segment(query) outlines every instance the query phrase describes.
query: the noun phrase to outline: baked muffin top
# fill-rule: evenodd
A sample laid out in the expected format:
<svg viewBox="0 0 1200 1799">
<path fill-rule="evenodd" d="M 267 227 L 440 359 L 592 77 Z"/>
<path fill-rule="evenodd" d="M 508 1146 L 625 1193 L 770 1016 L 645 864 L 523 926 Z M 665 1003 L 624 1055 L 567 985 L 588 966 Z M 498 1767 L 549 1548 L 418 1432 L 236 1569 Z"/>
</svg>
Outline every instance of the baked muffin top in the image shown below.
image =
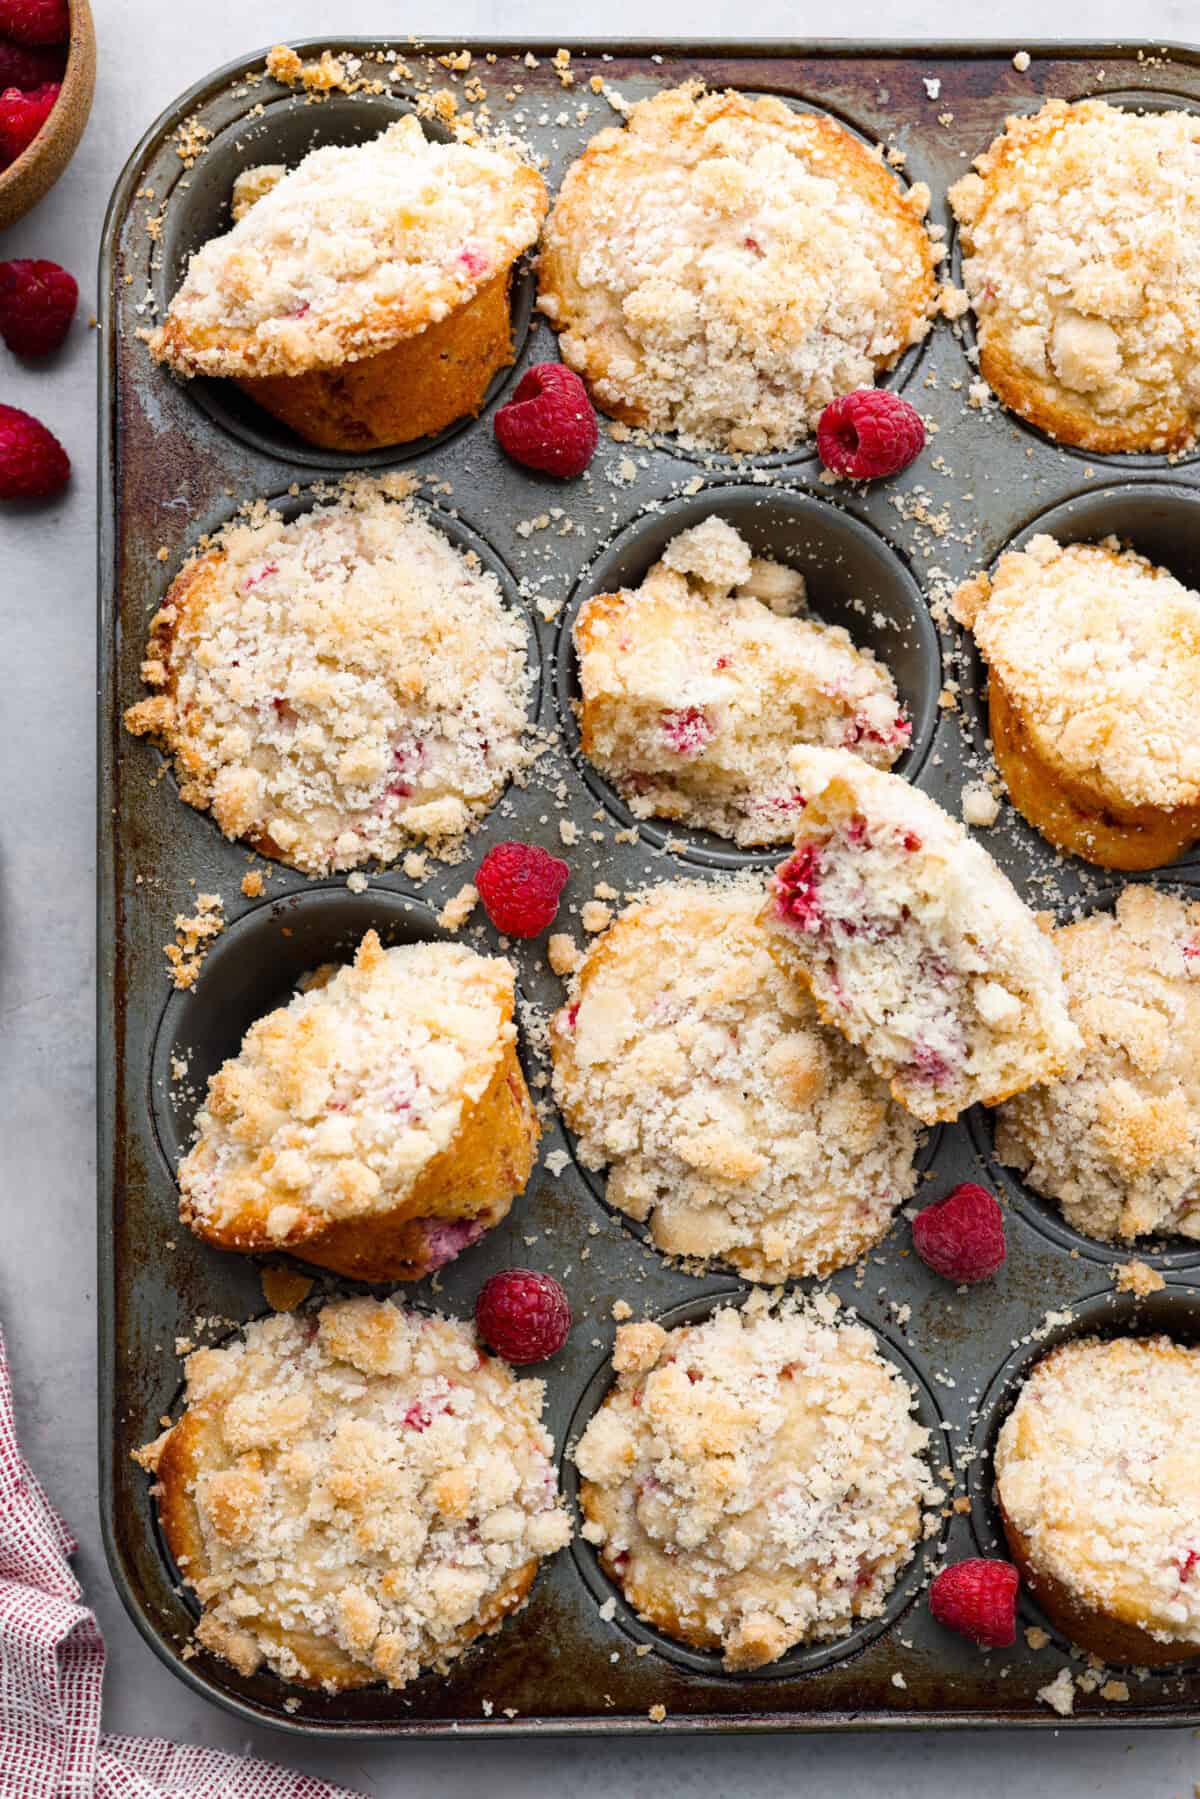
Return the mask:
<svg viewBox="0 0 1200 1799">
<path fill-rule="evenodd" d="M 1200 1642 L 1200 1351 L 1160 1338 L 1076 1339 L 1053 1350 L 1034 1367 L 999 1435 L 995 1460 L 997 1492 L 1008 1519 L 1023 1536 L 1032 1568 L 1063 1583 L 1088 1605 L 1165 1641 Z"/>
<path fill-rule="evenodd" d="M 226 528 L 180 571 L 152 624 L 141 678 L 159 693 L 126 711 L 128 729 L 154 737 L 173 753 L 182 799 L 212 814 L 226 833 L 314 875 L 352 867 L 373 857 L 388 863 L 416 840 L 450 848 L 530 761 L 525 734 L 530 683 L 524 623 L 504 602 L 497 578 L 452 544 L 404 494 L 405 484 L 384 478 L 351 480 L 338 495 L 289 522 L 262 507 Z"/>
<path fill-rule="evenodd" d="M 960 587 L 953 600 L 954 615 L 972 629 L 978 646 L 1018 712 L 1040 758 L 1060 774 L 1080 781 L 1117 805 L 1163 807 L 1194 804 L 1200 797 L 1200 595 L 1111 537 L 1097 544 L 1061 544 L 1040 533 L 1021 551 L 1003 554 L 993 575 L 980 574 Z"/>
<path fill-rule="evenodd" d="M 469 1106 L 483 1096 L 514 1038 L 514 967 L 504 958 L 486 958 L 460 944 L 424 941 L 384 950 L 374 930 L 364 936 L 352 964 L 320 972 L 308 989 L 249 1027 L 239 1051 L 209 1081 L 207 1097 L 197 1116 L 196 1142 L 178 1168 L 183 1217 L 217 1232 L 244 1237 L 250 1247 L 301 1243 L 328 1222 L 387 1212 L 401 1203 L 436 1158 L 452 1144 Z"/>
<path fill-rule="evenodd" d="M 790 840 L 799 804 L 786 759 L 796 741 L 851 746 L 868 761 L 890 767 L 912 737 L 888 670 L 842 628 L 797 615 L 805 606 L 805 577 L 776 561 L 756 557 L 734 527 L 715 515 L 673 537 L 637 589 L 594 597 L 581 608 L 574 631 L 582 693 L 582 749 L 615 783 L 636 816 L 676 818 L 746 846 Z"/>
<path fill-rule="evenodd" d="M 540 1558 L 564 1546 L 572 1533 L 556 1488 L 552 1441 L 540 1421 L 544 1392 L 541 1381 L 515 1378 L 508 1364 L 481 1353 L 469 1325 L 366 1298 L 329 1303 L 317 1314 L 280 1315 L 249 1324 L 234 1342 L 189 1355 L 183 1417 L 137 1457 L 158 1479 L 159 1510 L 182 1573 L 204 1606 L 195 1636 L 247 1675 L 265 1662 L 284 1679 L 338 1690 L 379 1681 L 401 1688 L 425 1666 L 443 1667 L 480 1630 L 492 1628 L 524 1598 Z"/>
<path fill-rule="evenodd" d="M 906 190 L 875 153 L 828 117 L 799 112 L 775 97 L 706 92 L 695 81 L 636 103 L 624 126 L 603 130 L 568 170 L 545 231 L 538 304 L 560 332 L 560 354 L 586 378 L 597 404 L 627 423 L 680 434 L 685 442 L 743 452 L 783 448 L 807 437 L 828 400 L 869 383 L 926 333 L 938 298 L 933 268 L 939 256 L 923 224 L 930 193 L 921 183 Z"/>
<path fill-rule="evenodd" d="M 1140 114 L 1093 99 L 1069 103 L 1053 98 L 1033 117 L 1016 117 L 947 196 L 963 230 L 963 277 L 977 320 L 981 372 L 1003 403 L 1062 442 L 1101 452 L 1180 449 L 1194 442 L 1200 417 L 1200 368 L 1193 350 L 1200 333 L 1200 192 L 1195 173 L 1200 146 L 1200 117 L 1182 111 Z"/>
<path fill-rule="evenodd" d="M 409 115 L 361 146 L 316 148 L 278 182 L 262 185 L 229 232 L 197 250 L 162 325 L 150 335 L 150 352 L 179 374 L 250 378 L 297 375 L 378 354 L 443 319 L 507 269 L 536 239 L 548 202 L 542 177 L 508 148 L 429 140 L 417 119 Z"/>
<path fill-rule="evenodd" d="M 730 1671 L 763 1666 L 797 1644 L 834 1637 L 879 1614 L 923 1532 L 922 1507 L 938 1500 L 924 1457 L 929 1433 L 913 1418 L 914 1393 L 864 1325 L 837 1321 L 835 1300 L 825 1295 L 808 1305 L 723 1307 L 701 1323 L 666 1331 L 651 1322 L 620 1327 L 612 1359 L 618 1381 L 583 1433 L 574 1455 L 582 1479 L 583 1537 L 599 1547 L 603 1563 L 642 1618 L 695 1647 L 719 1649 Z"/>
<path fill-rule="evenodd" d="M 1058 1202 L 1069 1222 L 1089 1236 L 1118 1240 L 1169 1231 L 1200 1239 L 1200 906 L 1140 884 L 1124 888 L 1113 912 L 1099 911 L 1055 931 L 1071 1014 L 1084 1039 L 1084 1053 L 1066 1076 L 1030 1089 L 998 1109 L 995 1147 L 1002 1161 L 1020 1170 L 1030 1186 Z"/>
<path fill-rule="evenodd" d="M 759 919 L 761 886 L 749 880 L 733 887 L 696 883 L 663 884 L 626 910 L 589 951 L 551 1025 L 555 1093 L 586 1167 L 608 1167 L 607 1196 L 614 1205 L 648 1225 L 659 1249 L 685 1257 L 723 1257 L 751 1279 L 774 1281 L 827 1272 L 856 1260 L 887 1230 L 896 1208 L 913 1190 L 916 1127 L 855 1050 L 819 1022 L 812 1000 L 777 967 Z"/>
</svg>

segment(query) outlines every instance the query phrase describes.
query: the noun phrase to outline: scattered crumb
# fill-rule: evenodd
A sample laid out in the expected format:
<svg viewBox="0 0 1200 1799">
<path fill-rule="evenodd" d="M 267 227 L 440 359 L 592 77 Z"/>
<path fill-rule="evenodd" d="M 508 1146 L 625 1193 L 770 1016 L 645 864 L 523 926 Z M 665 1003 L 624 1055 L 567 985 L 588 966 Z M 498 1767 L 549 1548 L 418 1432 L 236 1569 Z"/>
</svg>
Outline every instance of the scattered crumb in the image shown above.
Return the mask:
<svg viewBox="0 0 1200 1799">
<path fill-rule="evenodd" d="M 902 1672 L 896 1670 L 891 1677 L 891 1682 L 894 1687 L 902 1690 L 906 1689 L 907 1684 L 904 1676 Z"/>
<path fill-rule="evenodd" d="M 261 870 L 250 870 L 244 876 L 241 883 L 241 893 L 248 898 L 256 898 L 262 895 L 264 888 L 264 880 Z"/>
<path fill-rule="evenodd" d="M 961 796 L 961 811 L 964 822 L 970 826 L 986 828 L 995 823 L 1000 811 L 1000 803 L 995 794 L 983 782 L 974 782 L 964 786 Z"/>
<path fill-rule="evenodd" d="M 466 883 L 447 902 L 438 916 L 438 922 L 441 927 L 456 933 L 466 922 L 478 901 L 479 896 L 476 887 L 470 883 Z"/>
<path fill-rule="evenodd" d="M 611 1315 L 615 1322 L 624 1322 L 633 1316 L 633 1308 L 623 1299 L 619 1298 L 613 1302 L 611 1309 Z"/>
<path fill-rule="evenodd" d="M 1100 1697 L 1107 1701 L 1119 1703 L 1127 1702 L 1130 1696 L 1129 1688 L 1126 1682 L 1114 1679 L 1108 1679 L 1099 1689 Z"/>
<path fill-rule="evenodd" d="M 277 1312 L 291 1312 L 309 1296 L 315 1284 L 312 1278 L 288 1267 L 277 1265 L 269 1265 L 261 1271 L 261 1284 L 264 1297 L 272 1309 Z"/>
<path fill-rule="evenodd" d="M 665 1705 L 658 1703 L 649 1708 L 648 1715 L 651 1721 L 658 1723 L 662 1723 L 665 1719 L 667 1715 Z"/>
<path fill-rule="evenodd" d="M 1012 58 L 1012 66 L 1019 72 L 1025 72 L 1031 66 L 1031 58 L 1028 52 L 1024 50 L 1018 50 Z"/>
<path fill-rule="evenodd" d="M 579 950 L 571 936 L 566 933 L 552 933 L 548 939 L 547 946 L 547 958 L 552 971 L 560 977 L 565 977 L 577 968 L 581 959 Z"/>
<path fill-rule="evenodd" d="M 192 915 L 177 914 L 175 921 L 176 942 L 164 946 L 171 980 L 177 990 L 187 990 L 195 986 L 210 942 L 225 928 L 223 901 L 219 894 L 199 893 L 196 898 L 196 912 Z"/>
<path fill-rule="evenodd" d="M 1024 1633 L 1027 1645 L 1032 1650 L 1037 1651 L 1046 1647 L 1051 1641 L 1049 1634 L 1039 1626 L 1027 1626 Z"/>
<path fill-rule="evenodd" d="M 1075 1687 L 1070 1668 L 1063 1667 L 1050 1683 L 1038 1690 L 1037 1697 L 1059 1715 L 1065 1717 L 1072 1714 L 1074 1706 Z"/>
<path fill-rule="evenodd" d="M 1165 1288 L 1165 1281 L 1162 1275 L 1141 1261 L 1136 1259 L 1114 1266 L 1114 1283 L 1118 1291 L 1129 1292 L 1141 1298 Z"/>
<path fill-rule="evenodd" d="M 588 933 L 599 933 L 608 927 L 613 915 L 610 907 L 602 902 L 591 899 L 581 907 L 580 916 L 583 927 Z"/>
</svg>

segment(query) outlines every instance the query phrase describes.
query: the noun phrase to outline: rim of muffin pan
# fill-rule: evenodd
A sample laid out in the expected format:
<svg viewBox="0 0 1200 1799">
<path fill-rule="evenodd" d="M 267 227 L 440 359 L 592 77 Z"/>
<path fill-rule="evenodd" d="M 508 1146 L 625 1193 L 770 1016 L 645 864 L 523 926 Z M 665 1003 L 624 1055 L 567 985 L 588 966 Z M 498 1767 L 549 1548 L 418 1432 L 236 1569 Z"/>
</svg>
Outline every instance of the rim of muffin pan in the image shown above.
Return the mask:
<svg viewBox="0 0 1200 1799">
<path fill-rule="evenodd" d="M 311 150 L 333 144 L 345 146 L 367 142 L 402 116 L 417 117 L 428 139 L 449 143 L 453 134 L 442 123 L 421 115 L 414 101 L 399 94 L 333 94 L 313 106 L 307 96 L 290 95 L 266 102 L 260 115 L 246 116 L 217 132 L 191 170 L 177 181 L 169 194 L 159 243 L 152 267 L 152 284 L 160 320 L 182 281 L 191 255 L 205 243 L 231 229 L 230 197 L 235 178 L 246 169 L 265 163 L 283 163 L 292 168 Z M 515 377 L 534 317 L 536 278 L 531 252 L 513 265 L 511 293 L 513 360 L 494 375 L 477 415 L 466 414 L 437 433 L 385 448 L 341 451 L 309 444 L 226 379 L 199 375 L 183 382 L 161 369 L 162 378 L 174 381 L 213 425 L 263 456 L 308 468 L 338 473 L 398 466 L 434 452 L 483 417 Z"/>
<path fill-rule="evenodd" d="M 1169 1285 L 1145 1296 L 1108 1289 L 1065 1303 L 1062 1314 L 1052 1314 L 1054 1322 L 1025 1336 L 994 1372 L 977 1406 L 971 1436 L 973 1456 L 965 1472 L 972 1535 L 982 1557 L 1012 1560 L 994 1493 L 994 1457 L 999 1430 L 1013 1409 L 1034 1366 L 1061 1344 L 1088 1336 L 1104 1340 L 1166 1336 L 1186 1346 L 1200 1346 L 1200 1290 L 1193 1286 Z M 1018 1634 L 1023 1624 L 1041 1627 L 1063 1654 L 1080 1654 L 1067 1636 L 1047 1617 L 1022 1580 L 1018 1593 Z M 1195 1672 L 1195 1659 L 1154 1666 L 1152 1675 L 1160 1679 Z M 1108 1658 L 1106 1666 L 1138 1666 Z"/>
<path fill-rule="evenodd" d="M 586 1427 L 615 1385 L 610 1348 L 588 1375 L 565 1432 L 559 1464 L 559 1486 L 571 1509 L 575 1533 L 567 1549 L 579 1576 L 597 1607 L 616 1602 L 611 1627 L 641 1648 L 645 1648 L 683 1671 L 734 1684 L 785 1680 L 798 1675 L 818 1673 L 858 1655 L 900 1622 L 924 1589 L 944 1545 L 948 1527 L 944 1519 L 933 1536 L 919 1536 L 909 1560 L 900 1571 L 881 1612 L 838 1637 L 797 1647 L 759 1668 L 734 1672 L 725 1669 L 719 1652 L 696 1650 L 639 1617 L 618 1583 L 604 1571 L 597 1549 L 580 1535 L 582 1513 L 579 1498 L 580 1479 L 572 1453 Z M 898 1335 L 855 1302 L 838 1315 L 845 1321 L 855 1320 L 870 1329 L 881 1355 L 902 1373 L 916 1399 L 912 1414 L 931 1434 L 924 1456 L 931 1473 L 951 1459 L 949 1430 L 929 1382 Z M 703 1320 L 726 1305 L 744 1306 L 754 1290 L 745 1284 L 726 1285 L 654 1313 L 652 1321 L 668 1330 Z"/>
<path fill-rule="evenodd" d="M 789 842 L 741 850 L 730 841 L 672 820 L 636 818 L 616 789 L 582 752 L 577 712 L 580 693 L 573 628 L 583 603 L 593 597 L 638 584 L 674 536 L 712 516 L 721 517 L 741 531 L 756 555 L 771 555 L 807 575 L 812 619 L 846 628 L 858 648 L 871 648 L 891 672 L 913 730 L 910 745 L 892 771 L 915 783 L 933 743 L 940 717 L 938 698 L 943 682 L 941 644 L 920 585 L 902 552 L 873 526 L 842 505 L 798 489 L 717 482 L 694 495 L 649 503 L 619 529 L 583 569 L 560 616 L 555 643 L 554 683 L 559 722 L 570 759 L 590 791 L 622 830 L 635 830 L 645 844 L 704 869 L 731 870 L 771 868 L 789 854 Z M 868 586 L 867 598 L 857 597 L 859 581 Z M 831 566 L 838 578 L 836 592 L 828 574 Z M 876 612 L 887 620 L 881 628 L 873 623 Z"/>
<path fill-rule="evenodd" d="M 1112 470 L 1160 470 L 1193 463 L 1200 457 L 1200 440 L 1188 450 L 1171 452 L 1153 451 L 1095 451 L 1061 442 L 1044 429 L 996 400 L 996 412 L 1018 430 L 1042 445 L 1087 463 L 1099 463 Z M 1127 87 L 1107 91 L 1093 89 L 1066 96 L 1069 105 L 1086 100 L 1102 100 L 1119 109 L 1148 113 L 1182 111 L 1200 115 L 1200 98 L 1163 89 Z M 954 326 L 954 333 L 973 379 L 983 379 L 978 364 L 978 339 L 973 305 Z M 965 288 L 963 272 L 962 228 L 950 210 L 949 252 L 944 267 L 955 288 Z M 1006 105 L 1006 116 L 1032 117 L 1054 96 L 1033 94 Z M 975 155 L 982 155 L 1005 130 L 1003 121 Z M 976 156 L 970 156 L 962 173 L 973 171 Z"/>
<path fill-rule="evenodd" d="M 524 631 L 529 690 L 526 707 L 525 742 L 532 742 L 541 714 L 546 688 L 546 659 L 530 609 L 521 597 L 518 579 L 497 549 L 462 517 L 460 508 L 451 511 L 416 490 L 406 498 L 459 552 L 476 555 L 483 570 L 497 578 L 503 608 L 517 618 Z M 211 808 L 195 808 L 182 801 L 172 753 L 149 739 L 145 745 L 163 766 L 162 785 L 170 791 L 172 802 L 194 816 L 227 849 L 257 856 L 267 867 L 280 869 L 295 878 L 311 883 L 328 877 L 311 875 L 279 857 L 255 850 L 243 837 L 228 838 L 217 823 Z M 290 523 L 321 505 L 336 500 L 338 483 L 346 477 L 338 474 L 323 483 L 318 477 L 295 494 L 289 487 L 261 497 L 264 504 Z M 138 663 L 143 653 L 150 615 L 165 603 L 172 585 L 200 546 L 199 537 L 212 537 L 225 528 L 240 523 L 239 505 L 231 501 L 229 510 L 188 543 L 166 567 L 169 571 L 147 614 L 147 623 L 135 646 Z M 472 820 L 465 835 L 469 838 L 481 831 L 515 789 L 510 778 L 490 807 Z M 339 872 L 343 882 L 351 872 L 362 872 L 369 878 L 398 871 L 400 859 L 384 865 L 371 858 Z M 414 836 L 401 851 L 425 849 L 425 840 Z M 132 699 L 122 706 L 148 696 L 140 680 Z"/>
</svg>

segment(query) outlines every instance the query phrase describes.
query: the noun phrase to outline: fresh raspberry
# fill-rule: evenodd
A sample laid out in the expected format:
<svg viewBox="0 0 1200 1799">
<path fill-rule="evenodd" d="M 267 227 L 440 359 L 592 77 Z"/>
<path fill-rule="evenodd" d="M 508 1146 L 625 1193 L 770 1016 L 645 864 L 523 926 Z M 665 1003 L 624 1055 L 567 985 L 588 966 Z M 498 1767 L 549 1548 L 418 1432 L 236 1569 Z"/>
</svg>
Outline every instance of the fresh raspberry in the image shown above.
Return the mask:
<svg viewBox="0 0 1200 1799">
<path fill-rule="evenodd" d="M 28 93 L 11 86 L 0 93 L 0 168 L 16 161 L 38 134 L 54 109 L 61 89 L 58 82 L 44 84 Z"/>
<path fill-rule="evenodd" d="M 552 923 L 558 910 L 558 898 L 570 872 L 567 864 L 540 847 L 509 840 L 493 847 L 481 862 L 475 877 L 475 884 L 491 922 L 505 935 L 520 938 L 534 938 Z"/>
<path fill-rule="evenodd" d="M 955 1283 L 974 1283 L 987 1278 L 999 1269 L 1007 1257 L 1003 1215 L 997 1199 L 989 1192 L 975 1183 L 963 1183 L 918 1213 L 912 1224 L 913 1244 L 919 1256 L 934 1271 Z"/>
<path fill-rule="evenodd" d="M 66 65 L 66 50 L 60 47 L 33 47 L 10 42 L 0 36 L 0 91 L 12 87 L 27 91 L 61 80 Z"/>
<path fill-rule="evenodd" d="M 70 464 L 66 451 L 50 431 L 25 411 L 0 403 L 0 500 L 33 500 L 47 497 L 61 489 L 69 478 Z"/>
<path fill-rule="evenodd" d="M 511 399 L 498 409 L 494 419 L 495 435 L 503 450 L 521 465 L 564 478 L 579 476 L 589 464 L 598 442 L 597 420 L 582 379 L 561 363 L 549 362 L 532 366 L 521 379 Z"/>
<path fill-rule="evenodd" d="M 56 45 L 66 41 L 70 31 L 69 0 L 0 0 L 0 33 L 23 45 L 34 46 Z"/>
<path fill-rule="evenodd" d="M 571 1328 L 571 1315 L 567 1296 L 559 1283 L 547 1274 L 523 1268 L 511 1268 L 490 1277 L 479 1294 L 475 1312 L 477 1328 L 486 1345 L 510 1363 L 520 1365 L 544 1360 L 562 1348 Z"/>
<path fill-rule="evenodd" d="M 821 414 L 817 428 L 817 450 L 824 465 L 838 475 L 857 480 L 869 480 L 896 474 L 910 464 L 924 447 L 925 429 L 919 414 L 904 398 L 886 389 L 859 389 L 829 403 Z"/>
<path fill-rule="evenodd" d="M 981 1648 L 1006 1648 L 1015 1641 L 1017 1591 L 1019 1586 L 1019 1570 L 1009 1562 L 997 1559 L 971 1558 L 946 1567 L 936 1576 L 929 1589 L 929 1607 L 934 1619 L 945 1627 L 974 1640 Z"/>
<path fill-rule="evenodd" d="M 65 338 L 77 306 L 78 292 L 76 281 L 67 271 L 52 261 L 21 259 L 0 263 L 0 335 L 11 351 L 22 356 L 44 356 L 57 349 Z"/>
</svg>

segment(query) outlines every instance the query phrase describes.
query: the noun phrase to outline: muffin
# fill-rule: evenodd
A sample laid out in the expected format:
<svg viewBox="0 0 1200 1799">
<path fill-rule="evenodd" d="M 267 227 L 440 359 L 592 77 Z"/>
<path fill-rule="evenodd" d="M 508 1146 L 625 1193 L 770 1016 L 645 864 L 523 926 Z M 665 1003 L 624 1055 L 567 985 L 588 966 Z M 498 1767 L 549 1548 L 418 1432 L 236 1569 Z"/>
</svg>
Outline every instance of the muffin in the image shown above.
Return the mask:
<svg viewBox="0 0 1200 1799">
<path fill-rule="evenodd" d="M 536 240 L 548 202 L 540 175 L 507 148 L 431 141 L 410 115 L 361 146 L 316 148 L 289 172 L 252 170 L 235 191 L 233 228 L 196 251 L 162 325 L 149 336 L 151 354 L 180 377 L 211 376 L 229 379 L 306 441 L 328 449 L 360 451 L 406 443 L 479 411 L 493 376 L 513 360 L 510 296 L 513 263 Z"/>
<path fill-rule="evenodd" d="M 593 597 L 581 608 L 574 630 L 582 698 L 580 719 L 582 751 L 619 791 L 635 816 L 668 818 L 711 831 L 744 847 L 790 841 L 800 803 L 786 761 L 797 741 L 849 747 L 875 765 L 889 767 L 910 743 L 911 726 L 903 716 L 890 673 L 868 650 L 858 650 L 845 630 L 796 615 L 805 609 L 805 577 L 780 563 L 754 556 L 740 534 L 714 515 L 673 538 L 637 589 Z"/>
<path fill-rule="evenodd" d="M 651 1322 L 620 1327 L 612 1359 L 617 1381 L 575 1448 L 585 1539 L 597 1546 L 603 1567 L 643 1620 L 694 1649 L 719 1651 L 731 1673 L 763 1666 L 798 1645 L 838 1638 L 881 1612 L 924 1531 L 923 1507 L 938 1500 L 924 1457 L 929 1434 L 912 1416 L 916 1396 L 866 1327 L 836 1320 L 836 1300 L 826 1296 L 809 1305 L 723 1307 L 702 1322 L 666 1331 Z"/>
<path fill-rule="evenodd" d="M 775 97 L 710 92 L 694 81 L 633 104 L 625 125 L 601 131 L 567 172 L 546 228 L 540 266 L 539 307 L 560 332 L 560 354 L 584 378 L 598 407 L 629 425 L 679 433 L 685 444 L 740 452 L 786 448 L 809 436 L 828 401 L 872 382 L 926 335 L 939 298 L 933 270 L 941 255 L 924 226 L 930 192 L 922 183 L 905 190 L 881 157 L 827 116 L 797 111 Z"/>
<path fill-rule="evenodd" d="M 531 760 L 525 737 L 530 689 L 525 627 L 503 598 L 497 578 L 455 547 L 404 494 L 404 483 L 353 479 L 329 501 L 288 522 L 261 505 L 207 542 L 177 576 L 152 624 L 141 678 L 157 692 L 125 712 L 127 729 L 154 739 L 173 756 L 181 798 L 212 815 L 224 833 L 314 876 L 352 868 L 374 857 L 387 864 L 416 843 L 450 852 Z"/>
<path fill-rule="evenodd" d="M 413 943 L 386 950 L 371 930 L 349 966 L 320 970 L 305 990 L 249 1027 L 239 1051 L 210 1079 L 193 1146 L 180 1164 L 181 1216 L 197 1235 L 220 1248 L 246 1252 L 289 1250 L 302 1259 L 366 1281 L 417 1279 L 441 1266 L 502 1219 L 529 1179 L 539 1130 L 515 1048 L 514 971 L 510 963 L 446 942 Z"/>
<path fill-rule="evenodd" d="M 1111 537 L 1097 544 L 1062 545 L 1040 533 L 1023 550 L 1002 555 L 993 575 L 979 574 L 960 587 L 951 605 L 956 617 L 971 629 L 989 668 L 990 727 L 996 761 L 1017 809 L 1054 845 L 1102 866 L 1141 870 L 1171 861 L 1200 837 L 1200 595 Z"/>
<path fill-rule="evenodd" d="M 1066 1076 L 1032 1088 L 1003 1105 L 996 1114 L 996 1155 L 1037 1191 L 1058 1204 L 1068 1222 L 1088 1236 L 1117 1242 L 1165 1232 L 1200 1239 L 1200 906 L 1136 884 L 1119 894 L 1114 912 L 1096 912 L 1055 932 L 1071 1016 L 1083 1035 L 1084 1053 Z"/>
<path fill-rule="evenodd" d="M 821 1024 L 809 994 L 786 977 L 774 960 L 760 919 L 761 885 L 750 881 L 734 886 L 694 883 L 664 884 L 627 909 L 589 950 L 550 1031 L 555 1096 L 586 1168 L 608 1168 L 607 1199 L 648 1229 L 659 1250 L 682 1257 L 725 1260 L 750 1279 L 775 1282 L 829 1272 L 857 1260 L 887 1231 L 897 1206 L 913 1192 L 916 1127 L 910 1115 L 893 1103 L 859 1051 Z"/>
<path fill-rule="evenodd" d="M 136 1456 L 152 1475 L 163 1532 L 184 1580 L 203 1605 L 195 1638 L 247 1677 L 265 1664 L 285 1681 L 334 1693 L 379 1682 L 400 1689 L 427 1667 L 441 1671 L 477 1637 L 496 1630 L 527 1598 L 541 1559 L 562 1547 L 572 1534 L 555 1481 L 552 1440 L 541 1423 L 543 1383 L 515 1377 L 507 1364 L 481 1353 L 470 1326 L 362 1297 L 328 1304 L 319 1313 L 279 1315 L 251 1324 L 226 1347 L 199 1349 L 187 1358 L 185 1406 L 179 1420 Z"/>
<path fill-rule="evenodd" d="M 1200 336 L 1200 192 L 1194 175 L 1200 148 L 1200 117 L 1183 111 L 1139 114 L 1093 99 L 1069 103 L 1052 98 L 1033 117 L 1016 117 L 947 196 L 962 229 L 964 283 L 976 316 L 980 372 L 1003 404 L 1062 443 L 1097 452 L 1176 451 L 1194 444 L 1200 419 L 1200 368 L 1193 349 Z"/>
<path fill-rule="evenodd" d="M 861 1049 L 897 1099 L 925 1123 L 954 1119 L 972 1103 L 992 1104 L 1062 1073 L 1082 1045 L 1068 1012 L 1062 974 L 1053 944 L 989 854 L 928 796 L 844 750 L 796 748 L 790 758 L 797 787 L 804 798 L 792 857 L 775 872 L 763 915 L 774 951 L 787 975 L 811 990 L 821 1016 Z"/>
<path fill-rule="evenodd" d="M 996 1493 L 1011 1552 L 1027 1585 L 1052 1622 L 1080 1647 L 1105 1660 L 1152 1666 L 1200 1656 L 1200 1351 L 1156 1337 L 1070 1340 L 1036 1364 L 999 1434 L 995 1458 Z"/>
</svg>

